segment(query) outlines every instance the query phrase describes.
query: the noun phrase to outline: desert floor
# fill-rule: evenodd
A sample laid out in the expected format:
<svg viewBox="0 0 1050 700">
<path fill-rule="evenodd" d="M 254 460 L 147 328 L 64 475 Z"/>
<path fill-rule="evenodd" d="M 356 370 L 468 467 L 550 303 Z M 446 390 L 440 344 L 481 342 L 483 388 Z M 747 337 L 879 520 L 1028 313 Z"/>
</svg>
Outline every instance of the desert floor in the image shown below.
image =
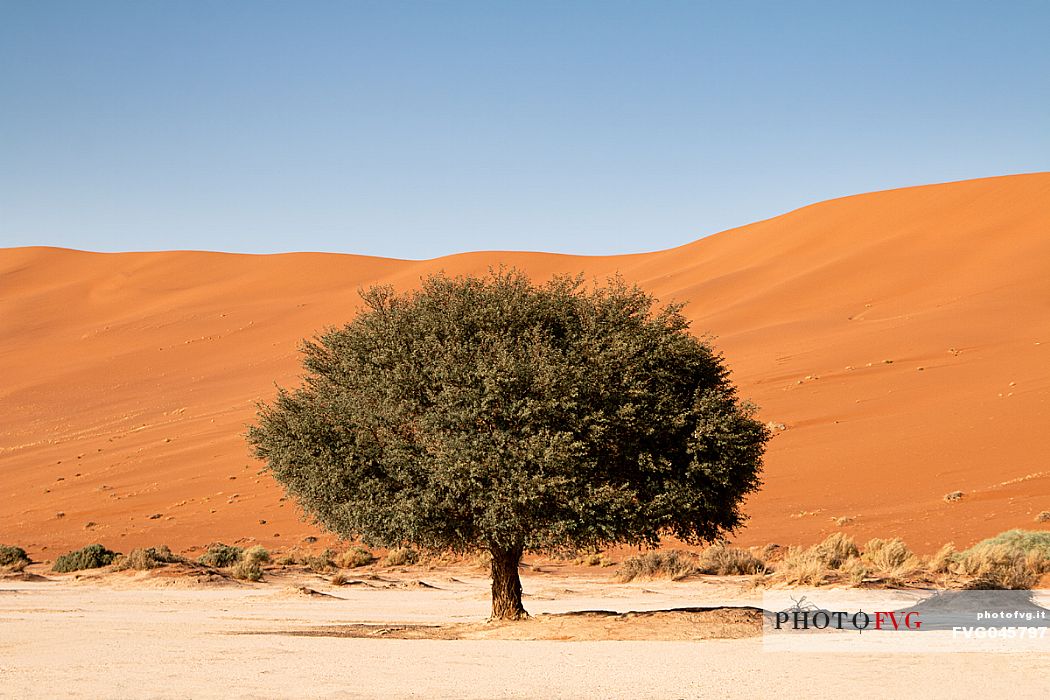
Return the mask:
<svg viewBox="0 0 1050 700">
<path fill-rule="evenodd" d="M 249 697 L 424 697 L 428 698 L 553 697 L 1001 697 L 1043 698 L 1050 687 L 1050 654 L 790 654 L 765 651 L 750 610 L 622 615 L 578 614 L 584 611 L 669 611 L 675 608 L 760 605 L 762 596 L 741 579 L 614 583 L 606 569 L 578 575 L 533 570 L 524 573 L 525 602 L 533 617 L 528 623 L 486 624 L 489 585 L 481 569 L 459 568 L 422 571 L 410 569 L 363 573 L 349 585 L 333 586 L 326 578 L 305 572 L 269 575 L 264 583 L 246 584 L 160 572 L 32 576 L 0 581 L 0 697 Z"/>
</svg>

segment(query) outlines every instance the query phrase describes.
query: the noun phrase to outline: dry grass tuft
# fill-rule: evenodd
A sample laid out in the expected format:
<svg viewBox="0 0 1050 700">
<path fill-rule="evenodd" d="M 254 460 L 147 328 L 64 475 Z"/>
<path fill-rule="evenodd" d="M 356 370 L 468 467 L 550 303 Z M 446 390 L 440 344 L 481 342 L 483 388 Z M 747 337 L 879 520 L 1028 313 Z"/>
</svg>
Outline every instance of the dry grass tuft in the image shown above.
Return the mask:
<svg viewBox="0 0 1050 700">
<path fill-rule="evenodd" d="M 140 548 L 133 550 L 128 554 L 116 559 L 113 566 L 114 570 L 151 570 L 169 564 L 183 562 L 183 558 L 172 553 L 165 544 L 155 548 Z"/>
<path fill-rule="evenodd" d="M 699 557 L 697 568 L 700 573 L 715 575 L 747 575 L 764 574 L 768 570 L 765 562 L 747 550 L 729 547 L 722 543 L 717 543 L 704 550 Z"/>
<path fill-rule="evenodd" d="M 414 549 L 407 547 L 400 547 L 392 550 L 388 553 L 385 559 L 385 564 L 389 566 L 403 566 L 416 564 L 419 560 L 419 553 Z"/>
<path fill-rule="evenodd" d="M 377 559 L 369 550 L 359 546 L 355 546 L 334 556 L 333 559 L 334 563 L 341 568 L 356 568 L 368 565 L 374 563 Z"/>
<path fill-rule="evenodd" d="M 862 558 L 880 571 L 888 573 L 899 572 L 903 569 L 916 569 L 919 563 L 911 551 L 901 539 L 897 538 L 886 540 L 874 537 L 865 544 Z"/>
<path fill-rule="evenodd" d="M 199 564 L 215 568 L 223 568 L 232 566 L 240 561 L 244 550 L 239 547 L 227 545 L 220 542 L 209 544 L 206 551 L 198 560 Z"/>
<path fill-rule="evenodd" d="M 698 572 L 697 561 L 693 554 L 679 550 L 663 551 L 656 550 L 630 557 L 623 561 L 616 573 L 618 581 L 628 582 L 637 578 L 647 579 L 666 578 L 674 580 L 679 580 Z"/>
<path fill-rule="evenodd" d="M 812 548 L 812 553 L 826 566 L 833 569 L 838 569 L 848 560 L 859 555 L 858 549 L 852 538 L 842 533 L 834 533 Z"/>
<path fill-rule="evenodd" d="M 604 553 L 590 553 L 579 556 L 574 559 L 574 564 L 581 566 L 594 566 L 605 567 L 612 566 L 613 562 L 606 557 Z"/>
<path fill-rule="evenodd" d="M 828 575 L 828 568 L 825 561 L 821 555 L 817 553 L 816 546 L 809 549 L 790 547 L 781 562 L 776 566 L 774 580 L 788 585 L 803 586 L 819 586 L 824 583 Z"/>
<path fill-rule="evenodd" d="M 944 501 L 950 503 L 959 501 L 963 498 L 964 494 L 962 491 L 954 491 L 945 495 L 943 498 Z"/>
</svg>

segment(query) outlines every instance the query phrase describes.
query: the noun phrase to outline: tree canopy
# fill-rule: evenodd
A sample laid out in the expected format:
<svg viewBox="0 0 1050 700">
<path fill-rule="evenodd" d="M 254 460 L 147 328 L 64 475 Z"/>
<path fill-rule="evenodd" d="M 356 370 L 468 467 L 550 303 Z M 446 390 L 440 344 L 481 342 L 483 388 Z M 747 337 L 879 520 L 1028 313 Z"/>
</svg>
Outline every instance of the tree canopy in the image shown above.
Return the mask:
<svg viewBox="0 0 1050 700">
<path fill-rule="evenodd" d="M 750 405 L 739 399 L 721 355 L 692 333 L 677 304 L 658 309 L 652 296 L 617 279 L 605 285 L 586 285 L 582 277 L 559 276 L 537 286 L 522 272 L 501 270 L 482 277 L 429 276 L 418 291 L 400 294 L 385 286 L 361 292 L 366 307 L 351 321 L 304 344 L 304 382 L 298 389 L 280 389 L 272 404 L 260 406 L 257 425 L 250 427 L 248 441 L 276 479 L 325 529 L 378 546 L 414 545 L 427 550 L 488 551 L 492 553 L 493 617 L 516 618 L 524 614 L 517 570 L 523 551 L 569 552 L 621 543 L 654 547 L 668 533 L 689 544 L 712 541 L 742 524 L 741 500 L 757 488 L 767 432 Z"/>
</svg>

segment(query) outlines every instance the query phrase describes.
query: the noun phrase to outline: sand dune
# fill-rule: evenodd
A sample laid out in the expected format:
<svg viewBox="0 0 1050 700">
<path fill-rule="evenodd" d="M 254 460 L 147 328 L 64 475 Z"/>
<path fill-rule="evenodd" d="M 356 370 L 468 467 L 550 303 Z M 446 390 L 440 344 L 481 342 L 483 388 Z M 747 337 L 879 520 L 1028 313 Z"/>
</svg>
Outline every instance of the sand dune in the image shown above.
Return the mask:
<svg viewBox="0 0 1050 700">
<path fill-rule="evenodd" d="M 498 263 L 521 267 L 538 279 L 555 272 L 620 273 L 666 300 L 684 301 L 695 332 L 716 334 L 742 392 L 760 405 L 763 419 L 786 426 L 770 444 L 764 489 L 747 506 L 752 519 L 739 542 L 809 542 L 839 528 L 858 536 L 902 536 L 921 551 L 951 540 L 961 545 L 1011 527 L 1049 527 L 1032 521 L 1050 502 L 1050 172 L 894 190 L 824 202 L 667 251 L 619 257 L 579 257 L 532 253 L 481 252 L 419 262 L 312 253 L 263 256 L 192 252 L 101 254 L 49 248 L 0 248 L 0 540 L 41 552 L 100 540 L 116 548 L 165 542 L 177 549 L 216 540 L 254 540 L 271 547 L 288 546 L 315 532 L 249 455 L 242 436 L 257 401 L 271 398 L 274 385 L 297 382 L 299 340 L 353 316 L 359 287 L 381 282 L 407 289 L 430 271 L 481 272 Z M 942 496 L 957 489 L 966 495 L 948 504 Z"/>
</svg>

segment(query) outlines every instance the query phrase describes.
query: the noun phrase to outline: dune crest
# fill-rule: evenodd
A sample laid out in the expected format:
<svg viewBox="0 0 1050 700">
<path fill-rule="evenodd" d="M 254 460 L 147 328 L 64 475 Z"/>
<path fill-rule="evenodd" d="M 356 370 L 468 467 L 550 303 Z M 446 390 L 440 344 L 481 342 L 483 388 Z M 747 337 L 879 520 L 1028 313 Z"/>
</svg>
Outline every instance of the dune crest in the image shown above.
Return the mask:
<svg viewBox="0 0 1050 700">
<path fill-rule="evenodd" d="M 242 436 L 258 401 L 271 399 L 275 385 L 298 382 L 300 340 L 353 317 L 360 287 L 382 282 L 406 289 L 430 272 L 480 273 L 499 263 L 522 268 L 536 279 L 562 272 L 604 277 L 618 272 L 666 301 L 684 301 L 695 332 L 715 334 L 743 394 L 756 402 L 777 433 L 768 451 L 764 489 L 747 504 L 753 520 L 738 538 L 743 544 L 810 542 L 838 529 L 859 538 L 900 536 L 921 552 L 952 540 L 961 545 L 1012 527 L 1047 528 L 1033 518 L 1050 504 L 1050 172 L 885 191 L 827 201 L 665 251 L 630 256 L 582 257 L 536 253 L 483 252 L 415 262 L 313 252 L 263 256 L 194 252 L 100 254 L 50 248 L 0 248 L 0 541 L 47 553 L 100 540 L 115 549 L 166 543 L 177 549 L 214 541 L 256 541 L 270 547 L 293 546 L 315 532 L 250 456 Z"/>
</svg>

